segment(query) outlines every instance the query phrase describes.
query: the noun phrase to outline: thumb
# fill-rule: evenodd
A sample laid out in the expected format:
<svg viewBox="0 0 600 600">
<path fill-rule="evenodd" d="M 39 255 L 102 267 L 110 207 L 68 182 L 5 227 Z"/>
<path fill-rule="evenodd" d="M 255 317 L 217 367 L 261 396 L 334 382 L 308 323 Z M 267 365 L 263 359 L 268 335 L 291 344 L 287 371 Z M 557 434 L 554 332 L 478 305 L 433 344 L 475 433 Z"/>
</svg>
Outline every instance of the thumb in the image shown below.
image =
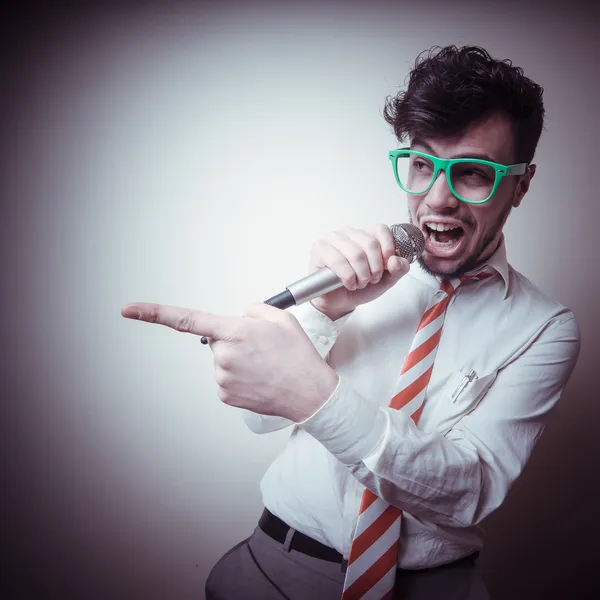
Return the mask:
<svg viewBox="0 0 600 600">
<path fill-rule="evenodd" d="M 386 271 L 379 284 L 386 289 L 393 287 L 410 269 L 410 265 L 406 259 L 393 255 L 388 259 Z"/>
</svg>

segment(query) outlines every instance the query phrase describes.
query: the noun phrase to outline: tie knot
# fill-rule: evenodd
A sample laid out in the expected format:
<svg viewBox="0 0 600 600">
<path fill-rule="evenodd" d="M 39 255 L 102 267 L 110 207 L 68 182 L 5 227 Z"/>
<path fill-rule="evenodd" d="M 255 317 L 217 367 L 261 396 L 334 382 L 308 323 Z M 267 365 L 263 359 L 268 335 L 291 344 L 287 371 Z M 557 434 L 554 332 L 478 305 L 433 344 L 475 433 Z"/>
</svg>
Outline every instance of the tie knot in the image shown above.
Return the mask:
<svg viewBox="0 0 600 600">
<path fill-rule="evenodd" d="M 492 273 L 481 270 L 483 271 L 467 273 L 456 278 L 443 280 L 441 281 L 440 290 L 450 295 L 460 286 L 466 284 L 476 281 L 480 281 L 492 277 Z"/>
<path fill-rule="evenodd" d="M 474 281 L 480 281 L 492 277 L 492 273 L 484 270 L 474 273 L 468 273 L 458 278 L 460 280 L 460 284 L 468 283 Z"/>
</svg>

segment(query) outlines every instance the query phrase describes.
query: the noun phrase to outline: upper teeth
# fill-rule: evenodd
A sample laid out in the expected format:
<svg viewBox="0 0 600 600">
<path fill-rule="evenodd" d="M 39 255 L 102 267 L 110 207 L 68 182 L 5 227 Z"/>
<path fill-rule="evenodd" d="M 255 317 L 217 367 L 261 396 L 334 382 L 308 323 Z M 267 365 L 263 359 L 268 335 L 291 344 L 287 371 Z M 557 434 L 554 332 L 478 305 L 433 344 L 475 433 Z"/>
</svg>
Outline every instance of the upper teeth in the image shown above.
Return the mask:
<svg viewBox="0 0 600 600">
<path fill-rule="evenodd" d="M 426 224 L 430 229 L 440 231 L 446 231 L 459 228 L 459 227 L 460 226 L 456 225 L 437 223 L 426 223 Z"/>
</svg>

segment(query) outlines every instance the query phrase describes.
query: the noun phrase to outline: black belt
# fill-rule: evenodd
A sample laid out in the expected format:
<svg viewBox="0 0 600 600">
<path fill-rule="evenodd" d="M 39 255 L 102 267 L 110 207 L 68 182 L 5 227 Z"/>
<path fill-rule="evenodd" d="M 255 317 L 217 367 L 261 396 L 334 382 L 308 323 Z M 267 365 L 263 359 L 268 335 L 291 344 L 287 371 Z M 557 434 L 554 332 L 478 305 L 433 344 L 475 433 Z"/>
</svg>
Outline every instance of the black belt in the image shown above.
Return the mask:
<svg viewBox="0 0 600 600">
<path fill-rule="evenodd" d="M 332 562 L 339 563 L 343 563 L 343 555 L 332 548 L 319 542 L 308 536 L 295 530 L 289 548 L 316 558 Z M 265 508 L 259 520 L 258 524 L 261 530 L 273 539 L 283 544 L 290 528 L 287 524 Z"/>
<path fill-rule="evenodd" d="M 298 531 L 295 531 L 291 540 L 289 548 L 318 559 L 324 560 L 345 565 L 345 561 L 342 554 L 331 548 Z M 280 543 L 284 543 L 290 528 L 287 524 L 265 508 L 259 520 L 259 528 L 270 537 Z M 425 572 L 435 569 L 439 569 L 468 562 L 473 563 L 479 555 L 479 551 L 471 555 L 450 563 L 436 567 L 427 568 L 418 570 L 420 572 Z M 412 572 L 412 570 L 406 570 L 406 572 Z M 405 571 L 402 568 L 398 571 Z"/>
</svg>

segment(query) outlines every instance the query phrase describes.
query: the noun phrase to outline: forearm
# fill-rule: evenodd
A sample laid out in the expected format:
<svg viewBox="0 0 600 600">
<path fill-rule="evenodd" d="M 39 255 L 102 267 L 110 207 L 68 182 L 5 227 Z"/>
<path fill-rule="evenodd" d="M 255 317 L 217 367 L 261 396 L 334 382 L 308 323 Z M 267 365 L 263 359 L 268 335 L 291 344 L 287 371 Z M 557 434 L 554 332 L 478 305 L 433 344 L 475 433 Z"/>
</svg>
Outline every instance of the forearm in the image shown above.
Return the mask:
<svg viewBox="0 0 600 600">
<path fill-rule="evenodd" d="M 476 451 L 450 442 L 440 434 L 420 431 L 407 414 L 387 407 L 377 407 L 358 395 L 347 380 L 340 379 L 338 387 L 325 407 L 300 424 L 346 466 L 361 483 L 387 502 L 430 521 L 449 526 L 464 526 L 472 524 L 474 508 L 478 503 L 478 492 L 482 487 L 482 472 Z"/>
<path fill-rule="evenodd" d="M 360 482 L 384 500 L 418 517 L 446 526 L 471 526 L 481 521 L 502 503 L 511 486 L 521 473 L 570 375 L 579 351 L 579 335 L 573 320 L 565 320 L 548 327 L 528 349 L 491 376 L 492 383 L 482 391 L 476 408 L 461 416 L 444 432 L 419 430 L 407 413 L 373 403 L 356 391 L 347 378 L 341 378 L 334 393 L 318 411 L 300 425 L 351 471 Z M 433 397 L 428 402 L 449 402 L 449 397 Z"/>
</svg>

